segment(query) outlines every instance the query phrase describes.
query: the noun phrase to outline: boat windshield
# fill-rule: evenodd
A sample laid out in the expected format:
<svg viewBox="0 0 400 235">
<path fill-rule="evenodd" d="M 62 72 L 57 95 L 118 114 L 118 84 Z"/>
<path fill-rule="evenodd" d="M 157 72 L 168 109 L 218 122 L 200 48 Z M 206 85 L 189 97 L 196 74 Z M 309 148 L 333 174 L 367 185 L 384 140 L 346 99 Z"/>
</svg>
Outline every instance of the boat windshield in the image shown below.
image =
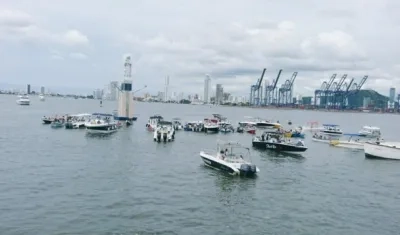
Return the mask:
<svg viewBox="0 0 400 235">
<path fill-rule="evenodd" d="M 238 143 L 232 142 L 222 144 L 218 144 L 218 153 L 224 156 L 226 162 L 233 162 L 244 161 L 251 158 L 250 155 L 250 149 L 247 147 L 245 147 Z"/>
</svg>

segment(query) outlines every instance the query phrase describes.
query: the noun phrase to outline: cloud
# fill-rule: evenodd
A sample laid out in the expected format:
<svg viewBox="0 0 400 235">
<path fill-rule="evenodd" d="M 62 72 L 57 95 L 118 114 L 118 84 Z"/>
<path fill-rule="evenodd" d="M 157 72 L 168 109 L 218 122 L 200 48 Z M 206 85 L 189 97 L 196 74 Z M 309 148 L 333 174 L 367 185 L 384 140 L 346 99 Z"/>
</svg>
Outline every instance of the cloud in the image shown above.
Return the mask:
<svg viewBox="0 0 400 235">
<path fill-rule="evenodd" d="M 54 69 L 53 75 L 43 76 L 18 75 L 26 79 L 37 79 L 28 82 L 51 83 L 56 73 L 60 84 L 67 81 L 87 86 L 107 82 L 123 77 L 123 56 L 128 54 L 132 57 L 134 85 L 140 87 L 148 84 L 148 90 L 154 93 L 163 89 L 164 77 L 168 75 L 174 91 L 202 93 L 204 78 L 206 73 L 211 75 L 213 87 L 216 83 L 222 83 L 226 92 L 248 95 L 250 85 L 255 84 L 264 68 L 268 68 L 264 80 L 272 82 L 280 68 L 284 70 L 278 86 L 298 71 L 294 92 L 309 95 L 334 73 L 348 74 L 349 80 L 353 77 L 358 81 L 365 75 L 370 75 L 364 87 L 374 87 L 384 93 L 390 85 L 400 86 L 397 79 L 400 75 L 397 59 L 400 50 L 398 44 L 400 19 L 396 11 L 399 1 L 389 0 L 383 1 L 361 0 L 328 2 L 309 0 L 298 1 L 292 0 L 271 1 L 255 0 L 251 2 L 232 0 L 186 2 L 178 0 L 163 2 L 119 0 L 110 12 L 110 3 L 91 0 L 83 1 L 71 0 L 62 4 L 51 0 L 41 0 L 39 4 L 33 1 L 21 1 L 3 0 L 0 7 L 0 69 L 0 77 L 16 76 L 9 65 L 15 63 L 21 66 L 35 66 L 36 70 Z M 91 64 L 96 64 L 96 69 L 92 69 L 89 77 L 85 63 L 74 63 L 73 59 L 86 58 L 89 54 Z M 64 63 L 47 63 L 62 58 Z M 49 54 L 48 47 L 60 52 Z M 78 6 L 85 14 L 77 13 Z"/>
<path fill-rule="evenodd" d="M 74 59 L 83 60 L 87 59 L 89 57 L 85 54 L 81 53 L 74 52 L 76 53 L 70 53 L 69 56 L 70 57 Z"/>
</svg>

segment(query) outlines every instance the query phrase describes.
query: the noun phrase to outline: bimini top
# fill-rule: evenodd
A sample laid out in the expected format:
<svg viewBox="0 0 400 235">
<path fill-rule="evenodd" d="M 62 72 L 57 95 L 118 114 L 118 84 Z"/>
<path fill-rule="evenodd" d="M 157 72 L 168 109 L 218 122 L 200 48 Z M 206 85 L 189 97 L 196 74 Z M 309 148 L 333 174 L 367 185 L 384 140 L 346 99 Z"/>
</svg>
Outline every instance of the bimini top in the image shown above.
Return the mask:
<svg viewBox="0 0 400 235">
<path fill-rule="evenodd" d="M 363 129 L 370 130 L 380 130 L 380 128 L 379 127 L 369 126 L 363 126 Z"/>
<path fill-rule="evenodd" d="M 162 119 L 164 118 L 160 115 L 154 115 L 149 118 L 151 119 Z"/>
<path fill-rule="evenodd" d="M 323 124 L 323 126 L 330 127 L 337 127 L 341 125 L 333 124 Z"/>
<path fill-rule="evenodd" d="M 112 117 L 113 115 L 112 114 L 102 113 L 93 113 L 90 115 L 97 116 L 101 116 Z"/>
<path fill-rule="evenodd" d="M 162 121 L 158 122 L 158 125 L 172 125 L 172 122 L 166 121 Z"/>
</svg>

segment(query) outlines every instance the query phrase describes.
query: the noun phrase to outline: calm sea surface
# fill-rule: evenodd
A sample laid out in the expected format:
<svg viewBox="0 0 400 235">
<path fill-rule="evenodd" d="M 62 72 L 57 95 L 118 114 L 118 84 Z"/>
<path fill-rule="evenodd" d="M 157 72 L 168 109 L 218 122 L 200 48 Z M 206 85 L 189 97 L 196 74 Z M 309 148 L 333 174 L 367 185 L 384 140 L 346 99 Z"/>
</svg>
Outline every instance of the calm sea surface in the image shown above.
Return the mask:
<svg viewBox="0 0 400 235">
<path fill-rule="evenodd" d="M 152 142 L 152 134 L 144 130 L 149 115 L 160 114 L 166 119 L 178 117 L 185 121 L 198 120 L 218 112 L 236 123 L 245 116 L 260 116 L 278 120 L 282 123 L 292 120 L 295 124 L 304 124 L 309 121 L 340 124 L 345 132 L 356 132 L 364 125 L 380 126 L 386 139 L 396 140 L 400 131 L 398 123 L 400 116 L 390 115 L 362 114 L 295 111 L 148 103 L 135 103 L 135 109 L 139 118 L 132 127 L 124 128 L 108 137 L 98 138 L 85 135 L 85 130 L 52 129 L 49 125 L 42 125 L 41 120 L 42 115 L 88 112 L 110 112 L 117 108 L 115 103 L 106 101 L 101 109 L 98 101 L 50 98 L 41 103 L 38 97 L 31 97 L 31 106 L 18 106 L 15 101 L 17 97 L 1 95 L 0 103 L 0 234 L 227 234 L 375 234 L 400 234 L 400 161 L 365 160 L 363 152 L 331 147 L 325 144 L 311 142 L 310 133 L 305 141 L 309 148 L 302 159 L 288 155 L 252 150 L 252 160 L 261 170 L 257 179 L 233 178 L 203 166 L 199 153 L 202 149 L 215 149 L 217 140 L 236 140 L 251 147 L 251 135 L 237 133 L 209 135 L 182 131 L 177 133 L 175 142 L 165 144 Z"/>
</svg>

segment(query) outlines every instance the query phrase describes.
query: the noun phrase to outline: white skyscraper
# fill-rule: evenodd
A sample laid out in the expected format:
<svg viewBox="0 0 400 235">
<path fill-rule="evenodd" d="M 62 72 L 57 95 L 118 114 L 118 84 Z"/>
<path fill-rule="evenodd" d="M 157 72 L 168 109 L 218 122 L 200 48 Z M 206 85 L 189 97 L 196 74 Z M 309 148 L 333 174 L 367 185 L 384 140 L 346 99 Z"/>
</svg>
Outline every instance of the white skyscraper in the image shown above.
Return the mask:
<svg viewBox="0 0 400 235">
<path fill-rule="evenodd" d="M 164 98 L 164 102 L 170 101 L 169 100 L 169 76 L 167 76 L 165 81 L 165 85 Z"/>
<path fill-rule="evenodd" d="M 117 120 L 129 120 L 133 119 L 133 99 L 132 88 L 131 67 L 131 58 L 130 56 L 126 58 L 124 66 L 125 68 L 124 75 L 124 79 L 121 83 L 120 88 L 120 93 L 118 99 L 118 115 L 114 118 Z"/>
<path fill-rule="evenodd" d="M 118 81 L 114 81 L 110 82 L 109 86 L 108 90 L 109 88 L 109 95 L 108 99 L 113 101 L 117 100 L 119 91 L 118 92 L 118 88 L 119 84 Z"/>
<path fill-rule="evenodd" d="M 211 84 L 211 80 L 209 75 L 207 73 L 206 76 L 204 83 L 204 93 L 203 100 L 205 103 L 209 103 L 210 102 L 210 98 Z"/>
</svg>

